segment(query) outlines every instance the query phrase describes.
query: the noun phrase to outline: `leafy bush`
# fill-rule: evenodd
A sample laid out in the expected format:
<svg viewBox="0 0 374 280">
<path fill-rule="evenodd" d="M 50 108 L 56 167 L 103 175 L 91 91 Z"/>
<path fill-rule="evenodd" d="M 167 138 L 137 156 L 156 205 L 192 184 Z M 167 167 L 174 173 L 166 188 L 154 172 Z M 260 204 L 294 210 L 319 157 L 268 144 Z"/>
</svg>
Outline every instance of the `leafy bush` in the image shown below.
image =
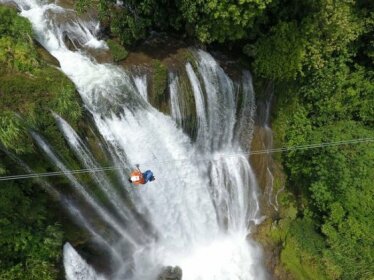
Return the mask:
<svg viewBox="0 0 374 280">
<path fill-rule="evenodd" d="M 0 140 L 5 147 L 18 153 L 32 152 L 32 143 L 27 135 L 28 128 L 32 128 L 47 131 L 54 122 L 51 114 L 51 110 L 56 111 L 74 124 L 81 116 L 81 109 L 74 86 L 60 71 L 42 61 L 35 50 L 35 46 L 31 38 L 32 34 L 31 27 L 27 20 L 18 16 L 16 12 L 11 8 L 0 6 L 0 15 L 3 16 L 0 26 L 0 68 L 0 91 L 1 95 L 0 106 Z"/>
<path fill-rule="evenodd" d="M 302 73 L 303 62 L 305 54 L 305 42 L 300 33 L 299 28 L 295 22 L 285 23 L 287 22 L 282 22 L 272 28 L 270 33 L 260 38 L 255 45 L 255 53 L 251 56 L 254 56 L 255 60 L 254 66 L 258 75 L 269 79 L 280 80 L 295 79 L 298 74 Z"/>
<path fill-rule="evenodd" d="M 56 279 L 58 271 L 55 266 L 61 255 L 62 233 L 59 224 L 48 224 L 50 216 L 45 205 L 45 194 L 36 189 L 27 181 L 12 181 L 14 182 L 2 183 L 0 190 L 0 212 L 1 216 L 0 221 L 0 249 L 2 257 L 0 264 L 0 279 L 39 279 L 43 280 Z M 29 193 L 33 194 L 32 199 Z"/>
<path fill-rule="evenodd" d="M 121 39 L 121 42 L 127 45 L 133 44 L 140 39 L 144 39 L 153 28 L 160 31 L 170 30 L 186 33 L 196 38 L 202 43 L 233 41 L 246 38 L 249 30 L 254 24 L 256 17 L 261 15 L 271 0 L 242 0 L 237 3 L 228 0 L 220 1 L 210 0 L 194 1 L 190 0 L 174 1 L 160 1 L 154 0 L 130 1 L 126 1 L 123 6 L 116 5 L 113 1 L 107 0 L 101 0 L 96 2 L 96 6 L 100 13 L 103 22 L 109 25 L 112 33 Z M 92 5 L 91 1 L 83 0 L 79 0 L 76 5 L 82 11 L 88 8 Z"/>
</svg>

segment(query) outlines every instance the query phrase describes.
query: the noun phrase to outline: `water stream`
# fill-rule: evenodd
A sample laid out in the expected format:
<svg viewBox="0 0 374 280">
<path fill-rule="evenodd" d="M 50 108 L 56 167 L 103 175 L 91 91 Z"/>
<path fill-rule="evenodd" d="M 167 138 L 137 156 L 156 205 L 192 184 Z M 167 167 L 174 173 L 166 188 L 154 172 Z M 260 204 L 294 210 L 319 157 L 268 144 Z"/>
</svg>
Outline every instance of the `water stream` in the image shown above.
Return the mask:
<svg viewBox="0 0 374 280">
<path fill-rule="evenodd" d="M 86 185 L 73 175 L 66 175 L 77 193 L 92 210 L 92 214 L 78 209 L 79 220 L 88 220 L 81 225 L 97 240 L 98 247 L 103 246 L 116 262 L 107 265 L 112 267 L 110 275 L 100 275 L 67 243 L 64 248 L 64 263 L 67 279 L 115 279 L 154 280 L 164 265 L 181 266 L 185 280 L 220 280 L 265 279 L 266 275 L 262 265 L 261 250 L 257 244 L 250 240 L 250 224 L 257 224 L 261 221 L 257 184 L 246 154 L 251 138 L 255 108 L 250 73 L 244 72 L 240 81 L 233 82 L 211 55 L 201 50 L 190 50 L 196 60 L 196 64 L 187 63 L 183 70 L 191 86 L 197 117 L 196 140 L 183 132 L 183 118 L 186 111 L 179 82 L 182 73 L 169 73 L 169 82 L 171 117 L 161 113 L 147 102 L 147 80 L 145 76 L 136 76 L 115 65 L 99 63 L 84 50 L 88 48 L 107 49 L 106 43 L 94 37 L 98 27 L 96 21 L 82 21 L 74 12 L 47 1 L 26 0 L 0 1 L 17 3 L 22 15 L 30 20 L 38 40 L 60 63 L 61 70 L 74 82 L 83 102 L 104 142 L 113 164 L 123 168 L 116 173 L 122 189 L 115 188 L 113 181 L 103 173 L 90 174 L 93 183 L 108 203 L 97 198 L 91 187 Z M 54 115 L 58 126 L 83 168 L 97 168 L 99 164 L 85 143 L 68 123 L 59 116 Z M 136 163 L 140 163 L 142 169 L 152 169 L 157 181 L 135 188 L 126 181 L 127 174 Z M 32 133 L 34 139 L 49 160 L 61 171 L 69 170 L 55 151 L 39 133 Z M 92 215 L 107 225 L 105 231 L 90 220 Z M 71 50 L 65 45 L 66 35 L 78 50 Z M 122 192 L 126 194 L 127 200 L 123 199 Z"/>
</svg>

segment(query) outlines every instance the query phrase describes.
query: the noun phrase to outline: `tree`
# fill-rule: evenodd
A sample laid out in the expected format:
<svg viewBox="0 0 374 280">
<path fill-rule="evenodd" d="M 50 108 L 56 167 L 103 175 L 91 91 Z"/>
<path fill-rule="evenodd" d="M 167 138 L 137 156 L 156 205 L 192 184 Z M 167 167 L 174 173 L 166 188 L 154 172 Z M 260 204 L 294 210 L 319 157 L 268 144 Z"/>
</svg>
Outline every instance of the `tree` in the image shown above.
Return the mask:
<svg viewBox="0 0 374 280">
<path fill-rule="evenodd" d="M 182 0 L 178 6 L 179 11 L 183 14 L 183 19 L 188 26 L 192 27 L 193 33 L 199 40 L 199 41 L 204 43 L 232 41 L 243 39 L 247 37 L 250 29 L 253 25 L 256 18 L 261 15 L 271 0 L 241 0 L 236 3 L 228 0 L 221 1 L 213 0 L 202 0 L 198 1 Z"/>
<path fill-rule="evenodd" d="M 271 80 L 280 80 L 295 79 L 297 75 L 302 73 L 303 62 L 305 54 L 305 41 L 302 37 L 299 31 L 299 28 L 295 22 L 282 22 L 271 29 L 270 33 L 265 36 L 262 36 L 256 43 L 254 56 L 255 60 L 254 64 L 255 70 L 258 75 Z"/>
</svg>

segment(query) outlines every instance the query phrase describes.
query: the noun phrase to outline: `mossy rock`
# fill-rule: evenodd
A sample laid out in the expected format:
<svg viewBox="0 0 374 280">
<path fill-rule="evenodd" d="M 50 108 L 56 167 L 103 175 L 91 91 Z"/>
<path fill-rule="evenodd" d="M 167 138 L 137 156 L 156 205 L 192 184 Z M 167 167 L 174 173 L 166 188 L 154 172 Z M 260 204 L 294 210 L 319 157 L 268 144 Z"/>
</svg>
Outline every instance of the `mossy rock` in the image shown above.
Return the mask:
<svg viewBox="0 0 374 280">
<path fill-rule="evenodd" d="M 162 99 L 162 97 L 164 93 L 167 86 L 168 74 L 167 68 L 166 67 L 161 61 L 157 60 L 153 60 L 152 67 L 153 74 L 152 79 L 152 90 L 155 95 L 157 99 Z"/>
<path fill-rule="evenodd" d="M 159 60 L 154 59 L 151 66 L 152 68 L 151 72 L 150 87 L 150 92 L 149 99 L 150 103 L 161 111 L 167 114 L 170 114 L 169 101 L 169 92 L 167 91 L 168 79 L 168 70 L 166 66 Z"/>
<path fill-rule="evenodd" d="M 109 48 L 112 55 L 114 61 L 117 62 L 123 60 L 128 56 L 128 52 L 121 44 L 114 40 L 109 39 L 107 42 L 106 42 Z"/>
</svg>

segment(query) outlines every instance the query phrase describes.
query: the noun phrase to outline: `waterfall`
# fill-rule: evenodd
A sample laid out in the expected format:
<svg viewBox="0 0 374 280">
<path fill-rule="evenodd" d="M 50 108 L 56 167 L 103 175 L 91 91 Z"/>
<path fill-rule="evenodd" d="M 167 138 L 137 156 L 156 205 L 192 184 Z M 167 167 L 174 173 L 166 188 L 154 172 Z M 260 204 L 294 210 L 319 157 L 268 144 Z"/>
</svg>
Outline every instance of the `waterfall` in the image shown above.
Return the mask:
<svg viewBox="0 0 374 280">
<path fill-rule="evenodd" d="M 96 200 L 94 196 L 87 191 L 85 187 L 81 185 L 75 177 L 69 173 L 67 168 L 51 149 L 47 143 L 36 133 L 32 132 L 33 137 L 39 146 L 45 153 L 50 160 L 62 171 L 64 172 L 66 176 L 74 187 L 77 192 L 94 208 L 99 216 L 105 221 L 109 222 L 109 223 L 117 233 L 129 243 L 136 248 L 138 242 L 135 240 L 135 236 L 131 236 L 128 232 L 116 218 L 109 212 Z"/>
<path fill-rule="evenodd" d="M 117 189 L 112 185 L 109 179 L 104 173 L 98 172 L 94 172 L 90 174 L 93 179 L 105 195 L 110 201 L 118 215 L 122 217 L 129 231 L 138 230 L 133 234 L 144 243 L 147 240 L 147 236 L 144 235 L 141 229 L 141 225 L 137 221 L 133 213 L 123 206 L 124 201 L 121 198 L 121 196 Z M 82 140 L 73 129 L 66 121 L 56 114 L 54 116 L 60 129 L 64 135 L 70 146 L 82 163 L 86 169 L 96 169 L 100 168 L 99 164 L 96 161 L 91 153 Z"/>
<path fill-rule="evenodd" d="M 199 80 L 190 63 L 186 63 L 186 69 L 193 91 L 194 98 L 196 106 L 197 120 L 198 120 L 197 125 L 197 143 L 204 146 L 201 146 L 202 150 L 206 150 L 210 148 L 207 142 L 209 138 L 208 129 L 208 123 L 206 115 L 205 105 L 205 101 L 201 85 Z"/>
<path fill-rule="evenodd" d="M 269 124 L 270 122 L 271 108 L 274 95 L 273 94 L 274 91 L 272 83 L 268 83 L 265 93 L 266 98 L 258 102 L 259 110 L 259 114 L 257 115 L 259 127 L 260 127 L 258 134 L 261 140 L 262 145 L 262 149 L 267 150 L 273 148 L 273 132 Z M 264 187 L 263 195 L 267 200 L 267 204 L 271 207 L 276 211 L 279 211 L 278 198 L 279 194 L 284 190 L 284 186 L 275 192 L 274 179 L 274 175 L 275 167 L 273 159 L 272 153 L 268 152 L 262 156 L 264 161 L 264 170 L 266 170 L 265 179 L 266 184 Z"/>
<path fill-rule="evenodd" d="M 254 97 L 249 73 L 245 72 L 240 82 L 232 81 L 211 55 L 201 50 L 191 50 L 196 60 L 196 64 L 186 63 L 184 70 L 192 90 L 198 123 L 196 141 L 182 131 L 182 118 L 185 111 L 178 73 L 170 73 L 170 83 L 172 118 L 154 109 L 147 101 L 147 77 L 137 77 L 119 67 L 109 64 L 100 64 L 82 50 L 87 48 L 106 49 L 106 43 L 95 38 L 96 23 L 92 21 L 81 21 L 73 11 L 45 1 L 29 0 L 0 0 L 0 2 L 13 2 L 17 4 L 23 16 L 30 20 L 39 42 L 60 62 L 61 70 L 74 82 L 83 102 L 104 142 L 113 163 L 122 168 L 115 171 L 127 200 L 120 197 L 110 178 L 102 174 L 91 173 L 92 186 L 80 182 L 78 178 L 68 172 L 68 167 L 42 136 L 33 131 L 32 136 L 46 156 L 58 169 L 62 170 L 78 195 L 93 211 L 95 217 L 105 223 L 113 234 L 97 233 L 116 254 L 120 254 L 124 261 L 116 266 L 108 277 L 112 279 L 148 280 L 155 279 L 164 265 L 181 266 L 184 280 L 213 280 L 266 279 L 261 260 L 261 248 L 249 238 L 249 222 L 259 223 L 260 219 L 257 184 L 246 154 L 248 142 L 243 144 L 243 138 L 250 142 L 254 109 Z M 56 115 L 56 120 L 66 140 L 84 168 L 97 168 L 99 164 L 85 143 L 67 122 Z M 107 279 L 95 272 L 70 245 L 66 244 L 64 248 L 64 262 L 67 279 Z M 144 186 L 135 187 L 126 182 L 126 175 L 137 162 L 142 169 L 152 169 L 157 180 Z M 94 187 L 98 188 L 110 205 L 98 200 L 92 191 Z M 65 44 L 66 35 L 78 50 L 70 50 Z M 67 13 L 69 20 L 61 22 L 56 15 Z M 91 214 L 81 211 L 82 219 L 91 219 Z M 90 227 L 94 233 L 99 231 L 94 224 L 87 223 Z"/>
<path fill-rule="evenodd" d="M 144 76 L 136 76 L 133 78 L 134 80 L 135 85 L 140 95 L 146 100 L 148 100 L 147 89 L 147 80 L 146 75 L 142 75 Z"/>
<path fill-rule="evenodd" d="M 207 103 L 209 105 L 203 110 L 208 113 L 208 115 L 209 127 L 208 125 L 209 137 L 205 140 L 209 140 L 209 145 L 212 151 L 221 150 L 228 147 L 232 148 L 232 138 L 234 129 L 236 108 L 234 99 L 235 95 L 233 82 L 224 72 L 212 56 L 202 50 L 197 51 L 198 59 L 198 70 L 204 83 Z"/>
<path fill-rule="evenodd" d="M 178 76 L 177 76 L 173 73 L 169 75 L 169 85 L 170 99 L 171 115 L 178 125 L 182 125 L 182 120 L 183 118 L 181 110 L 181 101 L 179 97 L 179 93 L 180 89 L 179 80 Z"/>
<path fill-rule="evenodd" d="M 56 200 L 59 200 L 64 207 L 67 211 L 72 219 L 89 233 L 95 242 L 99 244 L 103 249 L 110 251 L 113 260 L 119 263 L 123 261 L 123 259 L 119 253 L 108 242 L 101 234 L 97 232 L 83 215 L 81 210 L 76 206 L 74 202 L 69 199 L 63 194 L 59 188 L 53 188 L 53 186 L 44 180 L 40 178 L 36 178 L 37 181 L 44 189 L 50 195 Z M 0 146 L 1 151 L 2 151 L 11 159 L 24 169 L 27 173 L 34 173 L 34 171 L 23 161 L 15 155 L 7 150 Z"/>
<path fill-rule="evenodd" d="M 69 243 L 66 243 L 63 248 L 64 254 L 64 264 L 66 275 L 66 280 L 84 280 L 88 279 L 93 280 L 108 280 L 104 276 L 98 275 L 92 267 L 86 263 L 84 259 L 82 259 L 79 255 Z"/>
</svg>

